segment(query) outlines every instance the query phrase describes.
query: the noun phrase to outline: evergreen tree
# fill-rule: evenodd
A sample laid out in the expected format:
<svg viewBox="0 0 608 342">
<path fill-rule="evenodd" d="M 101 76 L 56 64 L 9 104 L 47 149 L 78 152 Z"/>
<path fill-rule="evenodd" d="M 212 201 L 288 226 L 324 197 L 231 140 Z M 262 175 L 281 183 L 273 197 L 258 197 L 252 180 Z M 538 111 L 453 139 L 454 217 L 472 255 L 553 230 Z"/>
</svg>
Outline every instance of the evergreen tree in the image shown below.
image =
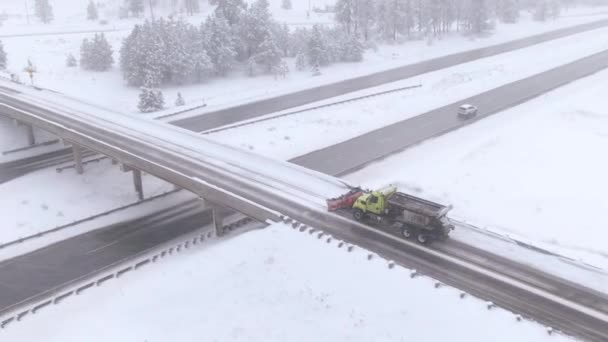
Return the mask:
<svg viewBox="0 0 608 342">
<path fill-rule="evenodd" d="M 296 65 L 296 69 L 299 71 L 301 71 L 305 70 L 308 65 L 306 58 L 306 55 L 303 53 L 298 53 L 296 56 L 296 62 L 295 60 Z"/>
<path fill-rule="evenodd" d="M 200 7 L 199 0 L 184 0 L 184 4 L 187 14 L 192 16 L 193 15 L 200 12 Z"/>
<path fill-rule="evenodd" d="M 244 12 L 247 8 L 246 3 L 242 0 L 209 0 L 210 5 L 216 5 L 215 14 L 222 17 L 226 19 L 230 27 L 234 26 L 239 23 L 242 17 Z"/>
<path fill-rule="evenodd" d="M 90 0 L 88 5 L 87 8 L 87 19 L 89 20 L 93 20 L 93 21 L 98 19 L 99 15 L 98 16 L 98 11 L 96 5 L 93 0 Z"/>
<path fill-rule="evenodd" d="M 128 8 L 131 13 L 135 16 L 137 17 L 141 15 L 144 11 L 144 4 L 143 0 L 128 0 Z"/>
<path fill-rule="evenodd" d="M 36 15 L 43 23 L 48 24 L 54 19 L 53 12 L 52 8 L 49 2 L 49 0 L 35 0 L 35 13 Z"/>
<path fill-rule="evenodd" d="M 467 0 L 467 4 L 465 7 L 465 12 L 464 19 L 465 27 L 468 32 L 476 33 L 480 33 L 485 31 L 489 28 L 487 24 L 490 16 L 488 4 L 489 0 Z"/>
<path fill-rule="evenodd" d="M 257 53 L 261 44 L 262 44 L 271 30 L 274 23 L 271 17 L 268 0 L 256 0 L 249 8 L 243 17 L 241 24 L 241 39 L 244 45 L 245 57 L 249 58 Z"/>
<path fill-rule="evenodd" d="M 88 70 L 99 71 L 105 71 L 111 68 L 111 67 L 114 62 L 113 55 L 112 57 L 113 52 L 112 48 L 106 39 L 104 33 L 99 34 L 95 34 L 91 42 L 85 38 L 81 46 L 81 67 Z"/>
<path fill-rule="evenodd" d="M 533 15 L 535 20 L 540 21 L 546 21 L 546 20 L 549 15 L 549 4 L 548 0 L 537 0 Z"/>
<path fill-rule="evenodd" d="M 318 25 L 314 25 L 312 31 L 311 37 L 309 41 L 307 51 L 309 64 L 317 68 L 323 65 L 327 65 L 329 62 L 329 58 L 328 54 L 327 47 L 323 39 L 320 27 Z"/>
<path fill-rule="evenodd" d="M 272 27 L 272 34 L 274 37 L 276 43 L 282 53 L 282 56 L 286 57 L 289 56 L 290 48 L 290 33 L 287 24 L 279 25 L 281 24 L 273 24 Z"/>
<path fill-rule="evenodd" d="M 235 39 L 230 28 L 227 20 L 220 15 L 216 14 L 208 18 L 206 27 L 209 32 L 208 54 L 213 64 L 215 72 L 220 75 L 225 75 L 234 65 L 235 59 L 237 54 L 235 46 Z"/>
<path fill-rule="evenodd" d="M 286 62 L 281 60 L 278 64 L 272 67 L 272 72 L 275 77 L 275 79 L 278 77 L 285 78 L 289 72 L 289 67 Z"/>
<path fill-rule="evenodd" d="M 343 45 L 343 51 L 341 60 L 348 62 L 358 62 L 362 61 L 363 57 L 364 48 L 362 44 L 359 40 L 355 35 L 350 35 L 342 41 Z"/>
<path fill-rule="evenodd" d="M 76 67 L 77 65 L 77 61 L 75 57 L 71 53 L 67 55 L 66 62 L 66 66 L 69 67 Z"/>
<path fill-rule="evenodd" d="M 175 106 L 184 106 L 185 104 L 185 102 L 180 92 L 178 92 L 176 101 L 175 102 Z"/>
<path fill-rule="evenodd" d="M 7 55 L 5 51 L 1 40 L 0 43 L 0 70 L 2 70 L 6 69 L 7 65 Z"/>
<path fill-rule="evenodd" d="M 519 18 L 520 11 L 519 4 L 519 0 L 497 0 L 497 15 L 499 19 L 503 22 L 508 23 L 515 23 Z"/>
<path fill-rule="evenodd" d="M 147 113 L 154 112 L 160 110 L 164 108 L 164 99 L 161 91 L 157 89 L 153 89 L 145 87 L 142 87 L 141 92 L 139 96 L 139 100 L 138 109 L 143 113 Z"/>
<path fill-rule="evenodd" d="M 365 40 L 365 41 L 369 40 L 374 23 L 376 19 L 376 0 L 360 0 L 357 8 L 356 17 L 355 15 L 356 26 L 361 32 Z"/>
<path fill-rule="evenodd" d="M 291 0 L 282 0 L 281 8 L 285 10 L 290 10 L 292 9 L 292 5 Z"/>
<path fill-rule="evenodd" d="M 354 23 L 356 19 L 356 8 L 357 0 L 337 0 L 335 7 L 335 20 L 342 25 L 345 29 L 347 33 L 351 33 L 354 27 Z"/>
<path fill-rule="evenodd" d="M 260 65 L 264 68 L 266 72 L 271 72 L 276 69 L 281 63 L 281 52 L 276 43 L 273 36 L 271 34 L 267 34 L 267 36 L 259 47 L 257 54 L 252 57 L 255 62 Z"/>
</svg>

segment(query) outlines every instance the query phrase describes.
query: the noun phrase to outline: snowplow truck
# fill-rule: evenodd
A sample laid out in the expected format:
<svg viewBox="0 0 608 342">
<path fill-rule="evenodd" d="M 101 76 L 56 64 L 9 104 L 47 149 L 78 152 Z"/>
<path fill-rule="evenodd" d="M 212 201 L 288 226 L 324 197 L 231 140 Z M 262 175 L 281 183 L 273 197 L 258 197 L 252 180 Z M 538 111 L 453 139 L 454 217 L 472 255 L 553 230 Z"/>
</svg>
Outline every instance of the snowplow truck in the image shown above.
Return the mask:
<svg viewBox="0 0 608 342">
<path fill-rule="evenodd" d="M 328 201 L 329 210 L 346 209 L 352 211 L 353 218 L 358 221 L 370 223 L 383 227 L 393 227 L 399 230 L 405 238 L 416 238 L 420 243 L 425 244 L 435 240 L 445 240 L 454 227 L 446 216 L 453 206 L 446 206 L 400 192 L 393 186 L 389 186 L 382 189 L 367 192 L 357 188 L 342 197 Z"/>
</svg>

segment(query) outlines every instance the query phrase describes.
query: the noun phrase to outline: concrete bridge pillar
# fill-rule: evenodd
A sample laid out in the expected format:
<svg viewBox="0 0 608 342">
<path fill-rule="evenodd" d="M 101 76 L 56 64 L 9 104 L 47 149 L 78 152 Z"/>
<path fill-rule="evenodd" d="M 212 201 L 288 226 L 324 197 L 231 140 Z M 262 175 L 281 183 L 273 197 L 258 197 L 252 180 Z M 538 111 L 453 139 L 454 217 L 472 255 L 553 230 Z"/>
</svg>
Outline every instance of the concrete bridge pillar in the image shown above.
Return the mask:
<svg viewBox="0 0 608 342">
<path fill-rule="evenodd" d="M 25 124 L 26 129 L 26 133 L 28 142 L 28 146 L 32 146 L 36 144 L 33 126 L 28 124 Z"/>
<path fill-rule="evenodd" d="M 137 194 L 140 201 L 144 199 L 142 176 L 141 171 L 136 169 L 132 170 L 133 179 L 135 190 Z"/>
<path fill-rule="evenodd" d="M 82 147 L 76 144 L 72 144 L 73 154 L 74 155 L 75 167 L 77 174 L 83 174 L 84 172 L 82 157 L 82 153 L 83 151 Z"/>
<path fill-rule="evenodd" d="M 224 216 L 219 207 L 214 205 L 212 208 L 212 212 L 213 222 L 217 238 L 224 235 L 224 231 L 223 226 Z"/>
</svg>

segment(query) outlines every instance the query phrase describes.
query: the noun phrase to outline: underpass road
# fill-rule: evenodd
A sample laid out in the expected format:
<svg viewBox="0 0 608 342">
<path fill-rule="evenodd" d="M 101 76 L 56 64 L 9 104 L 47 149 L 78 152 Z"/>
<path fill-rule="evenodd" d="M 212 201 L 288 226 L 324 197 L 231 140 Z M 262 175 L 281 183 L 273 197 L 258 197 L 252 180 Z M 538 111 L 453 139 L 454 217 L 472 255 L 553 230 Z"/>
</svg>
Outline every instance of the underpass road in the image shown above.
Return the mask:
<svg viewBox="0 0 608 342">
<path fill-rule="evenodd" d="M 211 214 L 199 201 L 195 201 L 169 208 L 149 216 L 129 222 L 114 225 L 71 238 L 30 253 L 0 263 L 0 316 L 13 308 L 37 298 L 42 298 L 73 282 L 99 272 L 110 266 L 132 257 L 164 243 L 196 230 L 212 222 Z"/>
</svg>

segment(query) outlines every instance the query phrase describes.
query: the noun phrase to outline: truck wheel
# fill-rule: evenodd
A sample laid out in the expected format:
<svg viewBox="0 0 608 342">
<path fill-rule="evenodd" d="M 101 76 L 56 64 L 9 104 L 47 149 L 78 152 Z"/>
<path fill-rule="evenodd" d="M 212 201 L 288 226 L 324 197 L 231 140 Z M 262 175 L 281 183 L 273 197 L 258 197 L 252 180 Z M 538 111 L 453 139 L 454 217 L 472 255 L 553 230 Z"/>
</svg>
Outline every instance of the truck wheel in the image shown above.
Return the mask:
<svg viewBox="0 0 608 342">
<path fill-rule="evenodd" d="M 418 242 L 422 244 L 428 244 L 430 239 L 429 238 L 426 234 L 418 234 L 417 237 Z"/>
<path fill-rule="evenodd" d="M 363 211 L 359 209 L 355 209 L 354 213 L 353 211 L 353 216 L 356 221 L 362 221 L 364 217 L 364 215 Z"/>
<path fill-rule="evenodd" d="M 402 231 L 402 235 L 407 239 L 408 239 L 412 237 L 412 232 L 407 228 L 403 228 Z"/>
</svg>

